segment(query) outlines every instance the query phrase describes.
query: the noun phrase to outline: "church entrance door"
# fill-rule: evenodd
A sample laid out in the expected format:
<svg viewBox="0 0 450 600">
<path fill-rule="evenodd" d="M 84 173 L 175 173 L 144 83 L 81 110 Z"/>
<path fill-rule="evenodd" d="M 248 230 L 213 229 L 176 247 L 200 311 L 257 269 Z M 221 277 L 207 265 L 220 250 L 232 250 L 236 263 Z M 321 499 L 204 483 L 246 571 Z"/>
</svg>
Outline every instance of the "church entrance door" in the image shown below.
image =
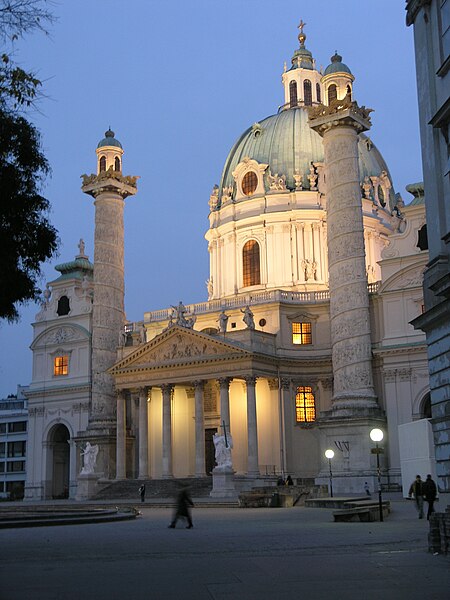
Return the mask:
<svg viewBox="0 0 450 600">
<path fill-rule="evenodd" d="M 52 450 L 52 456 L 51 493 L 53 499 L 59 499 L 68 498 L 69 494 L 69 470 L 70 448 L 69 444 L 70 434 L 66 426 L 60 424 L 54 427 L 51 432 L 50 443 Z"/>
<path fill-rule="evenodd" d="M 215 459 L 215 449 L 213 439 L 214 434 L 217 432 L 217 428 L 210 428 L 205 430 L 205 469 L 207 475 L 211 475 L 211 473 L 216 464 Z"/>
</svg>

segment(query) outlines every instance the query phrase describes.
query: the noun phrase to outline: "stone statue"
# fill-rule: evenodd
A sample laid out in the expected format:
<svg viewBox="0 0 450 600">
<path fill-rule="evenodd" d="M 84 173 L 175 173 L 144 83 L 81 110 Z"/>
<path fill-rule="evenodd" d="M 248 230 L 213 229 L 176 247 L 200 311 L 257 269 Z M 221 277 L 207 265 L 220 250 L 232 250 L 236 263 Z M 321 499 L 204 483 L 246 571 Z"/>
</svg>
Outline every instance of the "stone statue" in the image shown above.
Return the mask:
<svg viewBox="0 0 450 600">
<path fill-rule="evenodd" d="M 145 325 L 143 322 L 140 326 L 139 335 L 139 342 L 143 344 L 147 342 L 147 334 L 146 330 Z"/>
<path fill-rule="evenodd" d="M 317 269 L 317 263 L 308 259 L 304 259 L 302 262 L 302 265 L 304 269 L 305 273 L 305 280 L 307 281 L 311 279 L 313 279 Z"/>
<path fill-rule="evenodd" d="M 226 311 L 222 311 L 219 316 L 218 323 L 219 321 L 219 328 L 221 333 L 226 333 L 229 316 L 224 312 Z"/>
<path fill-rule="evenodd" d="M 295 183 L 295 190 L 300 191 L 302 190 L 302 182 L 303 178 L 298 169 L 296 169 L 293 175 L 293 176 Z"/>
<path fill-rule="evenodd" d="M 44 297 L 43 304 L 45 306 L 47 306 L 49 302 L 51 295 L 52 292 L 51 291 L 48 283 L 47 282 L 45 290 L 43 292 L 43 299 Z"/>
<path fill-rule="evenodd" d="M 219 188 L 217 184 L 213 186 L 213 188 L 212 192 L 210 196 L 209 204 L 210 210 L 214 210 L 217 207 L 219 198 Z"/>
<path fill-rule="evenodd" d="M 98 453 L 99 450 L 98 445 L 92 445 L 88 441 L 83 451 L 81 452 L 81 456 L 83 456 L 83 467 L 80 473 L 81 475 L 90 474 L 94 473 L 95 466 Z"/>
<path fill-rule="evenodd" d="M 245 324 L 246 324 L 248 329 L 253 330 L 255 329 L 254 317 L 253 313 L 249 307 L 248 304 L 243 311 L 241 308 L 241 311 L 244 315 L 243 320 Z"/>
<path fill-rule="evenodd" d="M 227 470 L 232 469 L 231 449 L 233 448 L 232 436 L 228 433 L 226 441 L 224 435 L 218 433 L 214 433 L 213 440 L 215 448 L 215 458 L 217 465 L 216 469 L 223 471 Z"/>
<path fill-rule="evenodd" d="M 313 163 L 311 163 L 309 168 L 310 174 L 307 176 L 310 184 L 310 190 L 312 191 L 316 191 L 317 189 L 317 183 L 318 175 L 317 175 L 315 167 Z"/>
<path fill-rule="evenodd" d="M 175 312 L 175 324 L 180 326 L 185 327 L 187 322 L 185 316 L 187 310 L 181 300 L 177 306 L 175 306 L 171 305 Z"/>
<path fill-rule="evenodd" d="M 274 176 L 269 172 L 267 178 L 268 176 L 268 179 L 269 189 L 273 191 L 282 191 L 286 190 L 286 176 L 284 175 L 279 175 L 277 172 Z"/>
<path fill-rule="evenodd" d="M 124 327 L 122 327 L 119 332 L 118 346 L 120 347 L 124 347 L 126 344 L 127 338 L 127 334 Z"/>
<path fill-rule="evenodd" d="M 227 201 L 231 200 L 233 192 L 233 187 L 231 186 L 224 186 L 222 189 L 222 201 L 223 203 Z"/>
<path fill-rule="evenodd" d="M 78 246 L 79 250 L 79 256 L 81 257 L 85 257 L 85 243 L 83 239 L 81 238 L 80 238 Z"/>
</svg>

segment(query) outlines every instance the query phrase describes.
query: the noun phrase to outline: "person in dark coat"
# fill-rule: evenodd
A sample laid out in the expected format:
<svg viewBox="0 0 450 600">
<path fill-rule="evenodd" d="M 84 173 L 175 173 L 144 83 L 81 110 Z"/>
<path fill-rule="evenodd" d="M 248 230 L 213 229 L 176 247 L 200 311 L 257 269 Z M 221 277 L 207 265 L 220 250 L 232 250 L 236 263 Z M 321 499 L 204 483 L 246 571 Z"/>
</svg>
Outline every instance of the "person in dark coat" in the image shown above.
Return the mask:
<svg viewBox="0 0 450 600">
<path fill-rule="evenodd" d="M 177 497 L 176 508 L 173 519 L 168 528 L 175 528 L 178 518 L 185 518 L 188 524 L 186 528 L 191 529 L 193 526 L 191 515 L 190 512 L 190 507 L 193 507 L 194 505 L 190 497 L 188 488 L 184 487 L 180 491 Z"/>
<path fill-rule="evenodd" d="M 424 483 L 422 480 L 420 475 L 417 475 L 415 481 L 411 485 L 409 491 L 409 495 L 410 499 L 413 495 L 414 496 L 416 507 L 419 513 L 419 519 L 423 518 L 424 487 Z"/>
<path fill-rule="evenodd" d="M 430 516 L 434 511 L 434 503 L 437 497 L 437 487 L 430 474 L 428 474 L 425 482 L 423 485 L 423 489 L 424 497 L 428 504 L 427 519 L 428 521 Z"/>
<path fill-rule="evenodd" d="M 145 484 L 142 484 L 139 488 L 139 492 L 141 500 L 141 502 L 144 502 L 145 500 L 145 490 L 146 492 Z"/>
<path fill-rule="evenodd" d="M 289 475 L 288 474 L 286 481 L 286 485 L 289 486 L 293 486 L 294 484 L 294 483 L 291 476 Z"/>
</svg>

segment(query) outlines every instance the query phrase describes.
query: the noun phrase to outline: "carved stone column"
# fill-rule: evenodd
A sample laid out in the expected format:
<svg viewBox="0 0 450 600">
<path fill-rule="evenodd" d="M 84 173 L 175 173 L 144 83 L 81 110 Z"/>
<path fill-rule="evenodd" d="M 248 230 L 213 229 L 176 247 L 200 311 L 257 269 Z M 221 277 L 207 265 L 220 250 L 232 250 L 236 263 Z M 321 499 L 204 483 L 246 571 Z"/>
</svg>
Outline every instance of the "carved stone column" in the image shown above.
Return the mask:
<svg viewBox="0 0 450 600">
<path fill-rule="evenodd" d="M 162 392 L 163 414 L 163 432 L 162 441 L 163 445 L 162 452 L 162 476 L 165 478 L 169 478 L 173 477 L 172 462 L 172 430 L 171 407 L 171 403 L 173 388 L 173 384 L 164 384 L 161 386 Z"/>
<path fill-rule="evenodd" d="M 247 418 L 248 440 L 248 454 L 247 475 L 250 476 L 255 477 L 259 476 L 258 449 L 257 424 L 256 401 L 256 391 L 255 389 L 257 377 L 252 376 L 245 377 L 247 393 Z"/>
<path fill-rule="evenodd" d="M 138 475 L 139 479 L 144 479 L 148 478 L 148 389 L 145 387 L 139 389 L 139 458 Z"/>
<path fill-rule="evenodd" d="M 203 380 L 194 381 L 195 395 L 195 477 L 205 477 L 205 441 L 204 418 L 204 387 L 205 383 Z"/>
<path fill-rule="evenodd" d="M 358 134 L 371 126 L 367 111 L 360 109 L 354 104 L 343 101 L 341 107 L 324 107 L 310 112 L 310 126 L 323 137 L 327 191 L 328 252 L 332 354 L 334 381 L 333 414 L 341 416 L 354 416 L 359 413 L 367 414 L 378 408 L 373 385 L 369 312 L 369 298 L 367 286 L 360 180 L 358 161 Z"/>
<path fill-rule="evenodd" d="M 230 418 L 229 395 L 229 387 L 231 380 L 230 378 L 219 378 L 218 380 L 220 387 L 220 404 L 221 426 L 225 421 L 225 426 L 228 434 L 230 430 Z"/>
<path fill-rule="evenodd" d="M 293 416 L 293 412 L 291 392 L 291 381 L 287 378 L 282 378 L 280 383 L 281 393 L 282 430 L 281 434 L 282 456 L 282 469 L 286 473 L 292 472 L 292 446 Z"/>
<path fill-rule="evenodd" d="M 125 393 L 121 390 L 116 392 L 117 414 L 116 445 L 116 478 L 117 480 L 126 478 L 126 404 Z"/>
</svg>

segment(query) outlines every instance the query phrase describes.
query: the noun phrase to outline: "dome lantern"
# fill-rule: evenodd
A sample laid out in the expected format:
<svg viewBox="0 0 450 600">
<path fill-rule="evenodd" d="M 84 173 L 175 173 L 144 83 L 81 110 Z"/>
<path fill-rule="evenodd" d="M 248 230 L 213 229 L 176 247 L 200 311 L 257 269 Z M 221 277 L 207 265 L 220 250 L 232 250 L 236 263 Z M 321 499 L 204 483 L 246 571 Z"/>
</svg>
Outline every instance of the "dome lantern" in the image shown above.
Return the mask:
<svg viewBox="0 0 450 600">
<path fill-rule="evenodd" d="M 330 58 L 331 62 L 327 67 L 322 78 L 322 83 L 325 90 L 324 104 L 328 105 L 334 100 L 343 100 L 348 94 L 352 99 L 354 77 L 349 67 L 342 62 L 342 56 L 335 50 L 335 54 Z"/>
<path fill-rule="evenodd" d="M 98 143 L 96 151 L 97 157 L 97 174 L 104 172 L 111 168 L 117 172 L 122 172 L 122 156 L 124 152 L 122 145 L 115 137 L 115 133 L 109 128 L 105 133 L 105 137 Z"/>
</svg>

